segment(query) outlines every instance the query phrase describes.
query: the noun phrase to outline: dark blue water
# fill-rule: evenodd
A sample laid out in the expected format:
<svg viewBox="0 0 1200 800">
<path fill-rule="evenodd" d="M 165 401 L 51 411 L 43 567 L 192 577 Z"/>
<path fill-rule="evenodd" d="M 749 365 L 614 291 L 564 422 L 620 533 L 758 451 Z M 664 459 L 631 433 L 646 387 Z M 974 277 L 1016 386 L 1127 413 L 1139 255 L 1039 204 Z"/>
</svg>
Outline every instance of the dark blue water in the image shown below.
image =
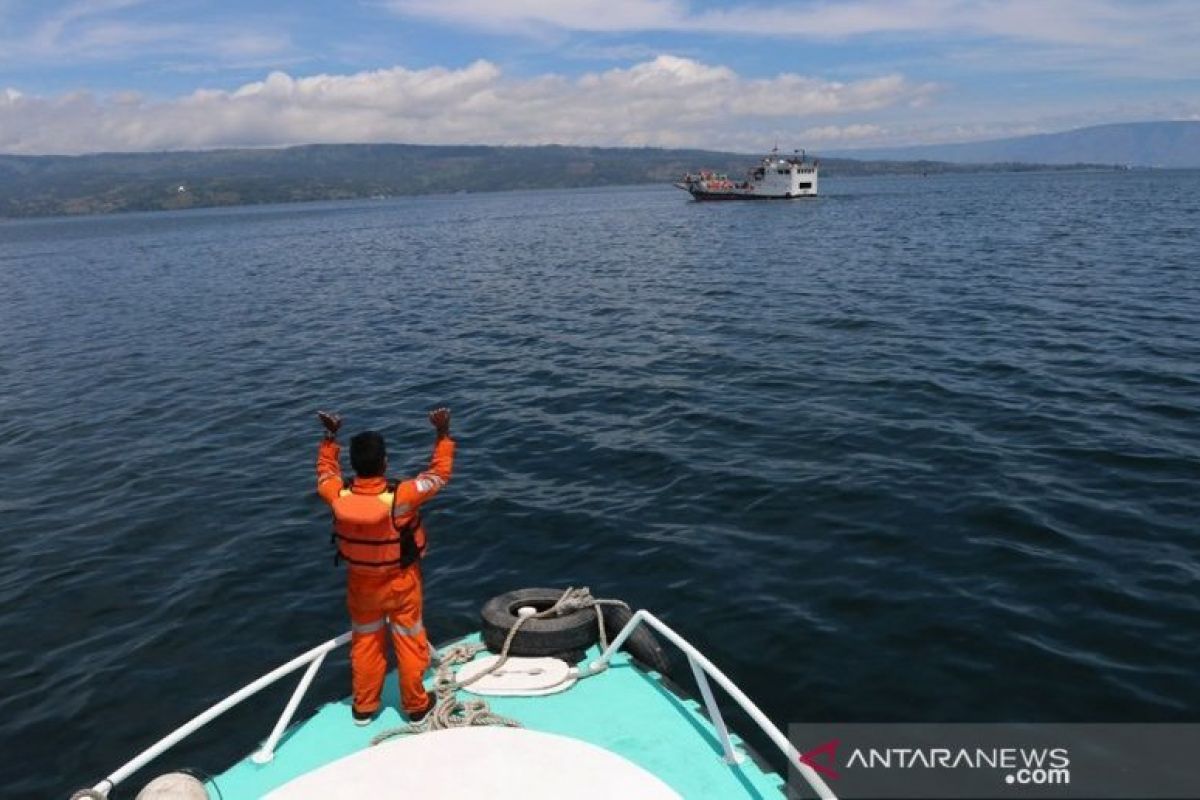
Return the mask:
<svg viewBox="0 0 1200 800">
<path fill-rule="evenodd" d="M 427 624 L 436 640 L 470 631 L 485 598 L 516 586 L 582 584 L 657 611 L 722 665 L 776 721 L 1195 721 L 1200 631 L 1200 173 L 1107 173 L 828 180 L 816 202 L 698 205 L 665 188 L 509 194 L 0 223 L 0 642 L 0 781 L 6 796 L 61 796 L 100 777 L 196 711 L 298 652 L 345 629 L 341 573 L 331 566 L 327 514 L 312 492 L 317 407 L 342 410 L 350 428 L 379 427 L 389 436 L 394 467 L 412 470 L 426 459 L 432 438 L 422 413 L 434 404 L 452 405 L 460 452 L 455 479 L 428 516 L 434 549 L 427 565 Z M 267 732 L 290 686 L 240 710 L 161 763 L 218 770 Z M 312 702 L 347 693 L 347 665 L 339 654 L 317 683 Z"/>
</svg>

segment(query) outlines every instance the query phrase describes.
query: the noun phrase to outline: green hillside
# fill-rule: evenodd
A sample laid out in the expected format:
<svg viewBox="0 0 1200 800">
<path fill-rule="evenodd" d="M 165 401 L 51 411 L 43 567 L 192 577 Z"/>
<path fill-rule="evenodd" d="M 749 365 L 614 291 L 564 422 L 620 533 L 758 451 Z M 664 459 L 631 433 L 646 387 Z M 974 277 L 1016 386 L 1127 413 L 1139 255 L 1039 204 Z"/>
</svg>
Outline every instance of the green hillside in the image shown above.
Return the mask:
<svg viewBox="0 0 1200 800">
<path fill-rule="evenodd" d="M 753 155 L 703 151 L 642 148 L 514 147 L 383 145 L 314 145 L 288 148 L 61 156 L 0 156 L 0 217 L 103 213 L 455 192 L 607 186 L 670 182 L 688 171 L 707 168 L 739 175 L 755 163 Z M 979 166 L 965 167 L 929 162 L 870 162 L 828 158 L 822 162 L 824 176 L 980 170 Z M 993 169 L 1027 169 L 1019 165 L 996 165 Z"/>
</svg>

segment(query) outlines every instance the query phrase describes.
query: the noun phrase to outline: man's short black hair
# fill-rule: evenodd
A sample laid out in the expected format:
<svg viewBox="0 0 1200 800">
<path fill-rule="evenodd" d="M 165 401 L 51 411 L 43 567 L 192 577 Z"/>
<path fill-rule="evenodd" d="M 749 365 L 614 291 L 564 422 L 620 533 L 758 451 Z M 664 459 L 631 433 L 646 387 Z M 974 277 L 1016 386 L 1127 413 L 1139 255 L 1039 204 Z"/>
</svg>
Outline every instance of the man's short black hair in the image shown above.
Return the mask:
<svg viewBox="0 0 1200 800">
<path fill-rule="evenodd" d="M 350 458 L 351 464 L 357 476 L 366 478 L 383 476 L 386 469 L 386 448 L 384 438 L 381 434 L 375 431 L 364 431 L 352 437 L 350 443 Z"/>
</svg>

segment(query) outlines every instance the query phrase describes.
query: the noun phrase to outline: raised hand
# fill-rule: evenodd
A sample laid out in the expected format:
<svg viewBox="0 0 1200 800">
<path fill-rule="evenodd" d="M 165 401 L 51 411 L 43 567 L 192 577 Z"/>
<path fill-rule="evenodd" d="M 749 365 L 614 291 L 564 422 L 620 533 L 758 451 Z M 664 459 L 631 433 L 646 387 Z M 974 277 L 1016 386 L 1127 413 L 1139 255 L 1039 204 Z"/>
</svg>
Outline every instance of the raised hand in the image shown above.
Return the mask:
<svg viewBox="0 0 1200 800">
<path fill-rule="evenodd" d="M 342 419 L 340 415 L 332 412 L 321 411 L 317 411 L 317 415 L 325 429 L 328 438 L 335 438 L 342 424 Z"/>
<path fill-rule="evenodd" d="M 431 424 L 435 429 L 439 437 L 443 437 L 449 435 L 450 418 L 450 410 L 445 407 L 439 407 L 429 412 L 428 418 Z"/>
</svg>

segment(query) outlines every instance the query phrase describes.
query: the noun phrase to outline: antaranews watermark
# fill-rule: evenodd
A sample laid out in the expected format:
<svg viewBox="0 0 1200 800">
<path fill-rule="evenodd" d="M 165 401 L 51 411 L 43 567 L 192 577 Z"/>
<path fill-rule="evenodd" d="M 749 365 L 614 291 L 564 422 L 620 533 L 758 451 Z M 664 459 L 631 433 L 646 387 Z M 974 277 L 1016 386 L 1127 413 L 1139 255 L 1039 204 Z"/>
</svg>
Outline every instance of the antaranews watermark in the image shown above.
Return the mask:
<svg viewBox="0 0 1200 800">
<path fill-rule="evenodd" d="M 1112 800 L 1191 800 L 1200 796 L 1200 724 L 793 724 L 788 731 L 803 764 L 815 771 L 840 798 L 885 800 L 911 798 L 971 800 L 1033 798 Z M 794 768 L 789 783 L 794 796 L 804 796 L 806 783 Z"/>
</svg>

